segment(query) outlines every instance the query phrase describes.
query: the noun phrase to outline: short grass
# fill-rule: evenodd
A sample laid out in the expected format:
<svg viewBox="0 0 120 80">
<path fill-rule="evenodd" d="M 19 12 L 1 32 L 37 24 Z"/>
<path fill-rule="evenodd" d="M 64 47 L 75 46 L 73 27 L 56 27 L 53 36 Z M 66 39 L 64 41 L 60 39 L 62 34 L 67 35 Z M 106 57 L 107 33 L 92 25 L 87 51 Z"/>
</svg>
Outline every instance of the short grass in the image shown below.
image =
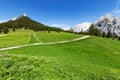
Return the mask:
<svg viewBox="0 0 120 80">
<path fill-rule="evenodd" d="M 0 48 L 4 47 L 8 47 L 13 46 L 27 44 L 29 41 L 29 33 L 10 33 L 12 34 L 7 34 L 4 36 L 0 36 Z"/>
<path fill-rule="evenodd" d="M 38 80 L 42 79 L 43 80 L 84 80 L 120 80 L 120 45 L 119 47 L 120 41 L 102 38 L 96 37 L 90 37 L 90 38 L 83 40 L 61 44 L 48 45 L 36 46 L 26 47 L 18 49 L 4 51 L 0 51 L 2 54 L 3 58 L 7 55 L 9 54 L 11 56 L 11 60 L 13 60 L 14 64 L 8 69 L 6 68 L 2 68 L 9 71 L 14 68 L 15 65 L 19 65 L 17 70 L 16 71 L 18 72 L 14 72 L 16 74 L 10 75 L 13 72 L 9 72 L 9 74 L 4 75 L 6 76 L 1 76 L 1 78 L 4 77 L 6 80 L 8 76 L 9 77 L 12 78 L 14 75 L 15 80 L 22 78 L 24 80 L 30 80 L 30 78 L 33 79 Z M 31 71 L 27 71 L 27 69 L 22 67 L 25 66 L 25 68 L 28 62 L 28 67 L 29 65 L 33 67 L 34 67 Z M 41 56 L 43 60 L 42 62 L 43 62 L 42 64 L 41 61 L 30 58 L 30 61 L 29 58 L 30 56 L 34 56 L 41 60 Z M 25 60 L 23 58 L 21 62 L 19 59 L 19 55 L 26 55 L 24 56 L 28 59 Z M 7 61 L 1 61 L 2 65 L 5 62 L 7 63 L 2 66 L 9 65 L 7 62 Z M 17 55 L 18 58 L 17 58 L 12 59 L 12 57 L 11 55 Z M 5 74 L 4 71 L 1 71 L 1 75 Z M 50 62 L 43 63 L 45 62 L 43 61 L 47 61 L 48 58 Z M 24 74 L 25 73 L 24 77 L 20 75 Z M 36 75 L 31 75 L 31 74 L 35 74 Z M 6 57 L 5 60 L 7 60 Z M 39 66 L 41 65 L 42 67 Z"/>
<path fill-rule="evenodd" d="M 36 38 L 37 36 L 40 42 L 45 42 L 43 43 L 48 42 L 56 42 L 60 41 L 69 40 L 80 37 L 82 35 L 76 34 L 75 34 L 63 32 L 57 33 L 59 32 L 53 32 L 51 31 L 50 33 L 46 32 L 37 32 L 36 34 Z"/>
<path fill-rule="evenodd" d="M 55 32 L 53 32 L 51 31 L 50 33 L 46 32 L 35 32 L 31 30 L 18 29 L 18 31 L 17 29 L 14 33 L 12 30 L 9 34 L 0 34 L 0 48 L 7 47 L 15 46 L 27 44 L 39 43 L 44 42 L 44 43 L 49 42 L 55 42 L 67 40 L 70 40 L 81 36 L 82 35 L 68 33 L 64 32 L 59 33 Z"/>
</svg>

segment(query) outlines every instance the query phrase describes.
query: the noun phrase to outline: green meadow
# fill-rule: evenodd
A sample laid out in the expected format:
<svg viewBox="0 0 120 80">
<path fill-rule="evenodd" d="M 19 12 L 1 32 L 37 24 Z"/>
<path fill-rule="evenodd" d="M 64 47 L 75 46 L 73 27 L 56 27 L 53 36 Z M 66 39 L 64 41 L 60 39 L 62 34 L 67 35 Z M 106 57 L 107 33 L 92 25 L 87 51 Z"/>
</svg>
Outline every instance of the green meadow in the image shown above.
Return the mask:
<svg viewBox="0 0 120 80">
<path fill-rule="evenodd" d="M 2 51 L 0 51 L 0 67 L 0 79 L 7 80 L 120 80 L 120 48 L 119 43 L 120 45 L 120 41 L 116 40 L 109 39 L 97 37 L 91 37 L 86 39 L 73 42 L 69 42 L 60 44 L 42 45 L 38 46 L 30 46 L 17 49 Z M 34 43 L 38 39 L 33 39 L 37 37 L 40 42 L 47 42 L 64 40 L 78 37 L 78 35 L 77 34 L 63 33 L 65 34 L 59 33 L 61 34 L 53 32 L 49 34 L 50 33 L 38 33 L 37 31 L 36 36 L 32 35 L 32 39 L 30 43 Z M 58 38 L 52 37 L 51 35 L 62 35 Z M 49 36 L 47 40 L 46 37 Z M 68 35 L 68 38 L 65 37 Z M 73 37 L 71 38 L 71 36 L 75 36 Z"/>
<path fill-rule="evenodd" d="M 54 42 L 62 41 L 67 40 L 69 40 L 80 37 L 80 35 L 76 34 L 74 34 L 62 32 L 61 33 L 53 32 L 48 33 L 47 31 L 45 32 L 46 31 L 40 32 L 35 32 L 31 30 L 17 29 L 19 30 L 17 30 L 14 32 L 11 31 L 9 34 L 0 34 L 0 48 L 7 47 L 16 46 L 28 44 L 39 43 Z"/>
</svg>

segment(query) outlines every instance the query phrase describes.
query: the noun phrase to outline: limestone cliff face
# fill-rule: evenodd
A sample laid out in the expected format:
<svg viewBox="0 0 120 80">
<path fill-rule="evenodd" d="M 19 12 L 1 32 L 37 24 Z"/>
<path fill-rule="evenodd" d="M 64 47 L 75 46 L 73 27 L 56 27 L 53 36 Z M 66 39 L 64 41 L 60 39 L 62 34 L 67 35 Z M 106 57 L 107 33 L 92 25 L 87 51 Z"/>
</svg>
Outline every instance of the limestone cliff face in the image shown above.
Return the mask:
<svg viewBox="0 0 120 80">
<path fill-rule="evenodd" d="M 96 21 L 95 24 L 101 32 L 106 32 L 106 34 L 109 30 L 113 35 L 114 36 L 120 36 L 120 18 L 114 16 L 110 14 L 106 14 L 108 15 L 103 16 Z"/>
</svg>

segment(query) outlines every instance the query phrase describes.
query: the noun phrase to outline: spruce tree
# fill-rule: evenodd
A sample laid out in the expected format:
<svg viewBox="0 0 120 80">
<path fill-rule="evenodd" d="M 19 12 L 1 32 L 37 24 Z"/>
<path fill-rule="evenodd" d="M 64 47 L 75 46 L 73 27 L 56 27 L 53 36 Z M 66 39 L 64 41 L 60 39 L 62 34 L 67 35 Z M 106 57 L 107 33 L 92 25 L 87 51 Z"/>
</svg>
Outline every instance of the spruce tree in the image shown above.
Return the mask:
<svg viewBox="0 0 120 80">
<path fill-rule="evenodd" d="M 92 24 L 89 29 L 89 34 L 94 36 L 95 34 L 95 28 L 94 24 Z"/>
<path fill-rule="evenodd" d="M 110 30 L 109 29 L 107 36 L 107 38 L 112 38 L 112 34 Z"/>
<path fill-rule="evenodd" d="M 104 38 L 107 36 L 105 32 L 103 32 L 102 35 L 103 39 Z"/>
<path fill-rule="evenodd" d="M 97 29 L 99 28 L 95 28 L 94 35 L 97 36 L 101 36 L 101 34 L 100 30 Z"/>
<path fill-rule="evenodd" d="M 89 34 L 95 36 L 101 36 L 101 34 L 100 30 L 96 27 L 94 26 L 96 25 L 92 24 L 89 29 Z"/>
<path fill-rule="evenodd" d="M 2 32 L 2 28 L 0 26 L 0 34 Z"/>
<path fill-rule="evenodd" d="M 118 37 L 119 42 L 120 41 L 120 37 Z"/>
</svg>

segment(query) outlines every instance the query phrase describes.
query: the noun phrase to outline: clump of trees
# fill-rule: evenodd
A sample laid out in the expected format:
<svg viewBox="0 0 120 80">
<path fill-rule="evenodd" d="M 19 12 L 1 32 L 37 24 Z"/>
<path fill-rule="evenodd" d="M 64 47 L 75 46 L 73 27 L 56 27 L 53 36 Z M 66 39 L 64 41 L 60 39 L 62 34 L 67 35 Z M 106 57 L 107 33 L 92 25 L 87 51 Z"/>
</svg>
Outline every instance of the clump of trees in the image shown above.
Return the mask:
<svg viewBox="0 0 120 80">
<path fill-rule="evenodd" d="M 120 37 L 118 37 L 119 42 L 120 41 Z"/>
<path fill-rule="evenodd" d="M 116 39 L 120 40 L 120 37 L 117 36 L 117 37 L 112 34 L 110 29 L 109 31 L 108 29 L 108 32 L 104 32 L 103 30 L 103 32 L 98 29 L 94 24 L 92 24 L 89 29 L 89 30 L 88 34 L 93 36 L 97 36 L 105 38 L 112 38 L 114 41 L 114 38 L 118 38 Z"/>
<path fill-rule="evenodd" d="M 6 34 L 9 32 L 8 27 L 3 27 L 3 33 Z"/>
<path fill-rule="evenodd" d="M 93 24 L 92 24 L 89 29 L 88 35 L 89 34 L 93 36 L 101 36 L 101 33 L 99 29 Z"/>
<path fill-rule="evenodd" d="M 0 33 L 4 32 L 2 33 L 7 34 L 9 32 L 9 28 L 6 26 L 8 25 L 0 24 Z"/>
</svg>

